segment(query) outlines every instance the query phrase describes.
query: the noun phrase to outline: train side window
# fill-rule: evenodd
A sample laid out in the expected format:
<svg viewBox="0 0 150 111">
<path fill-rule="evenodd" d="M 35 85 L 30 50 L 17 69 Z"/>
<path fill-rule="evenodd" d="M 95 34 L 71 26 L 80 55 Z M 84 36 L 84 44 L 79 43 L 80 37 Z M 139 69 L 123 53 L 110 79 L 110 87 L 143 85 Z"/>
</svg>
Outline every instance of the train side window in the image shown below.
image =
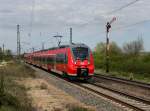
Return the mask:
<svg viewBox="0 0 150 111">
<path fill-rule="evenodd" d="M 55 64 L 56 62 L 56 55 L 52 56 L 52 64 Z"/>
<path fill-rule="evenodd" d="M 45 57 L 43 57 L 43 59 L 42 60 L 44 64 L 45 62 Z"/>
<path fill-rule="evenodd" d="M 42 63 L 42 57 L 40 57 L 40 63 Z"/>
<path fill-rule="evenodd" d="M 48 64 L 48 61 L 49 57 L 46 57 L 46 64 Z"/>
<path fill-rule="evenodd" d="M 43 65 L 45 61 L 45 57 L 43 57 L 42 59 Z"/>
<path fill-rule="evenodd" d="M 53 60 L 52 56 L 48 56 L 50 57 L 47 57 L 47 63 L 51 64 Z"/>
<path fill-rule="evenodd" d="M 47 64 L 47 58 L 49 57 L 45 57 L 45 64 Z"/>
<path fill-rule="evenodd" d="M 47 59 L 47 63 L 50 63 L 51 61 L 49 56 Z"/>
<path fill-rule="evenodd" d="M 61 54 L 57 54 L 56 57 L 56 63 L 59 63 L 60 62 L 60 58 L 59 55 Z"/>
<path fill-rule="evenodd" d="M 60 62 L 59 61 L 59 54 L 57 54 L 56 57 L 56 63 Z"/>
<path fill-rule="evenodd" d="M 35 61 L 37 61 L 37 57 L 35 57 Z"/>
<path fill-rule="evenodd" d="M 56 57 L 56 62 L 59 63 L 67 63 L 67 58 L 66 54 L 62 53 L 63 54 L 57 54 Z"/>
<path fill-rule="evenodd" d="M 40 64 L 42 61 L 42 57 L 40 57 Z"/>
<path fill-rule="evenodd" d="M 49 57 L 47 57 L 46 62 L 48 65 L 49 61 Z"/>
</svg>

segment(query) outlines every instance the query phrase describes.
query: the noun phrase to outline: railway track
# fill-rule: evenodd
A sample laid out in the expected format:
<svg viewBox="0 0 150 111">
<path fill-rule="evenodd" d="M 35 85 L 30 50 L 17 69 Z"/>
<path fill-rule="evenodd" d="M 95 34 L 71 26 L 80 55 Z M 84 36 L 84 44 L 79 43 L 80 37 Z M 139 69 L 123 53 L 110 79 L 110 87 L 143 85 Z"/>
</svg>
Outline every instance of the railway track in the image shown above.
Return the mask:
<svg viewBox="0 0 150 111">
<path fill-rule="evenodd" d="M 130 80 L 116 77 L 109 76 L 100 74 L 95 74 L 95 77 L 98 78 L 107 80 L 116 81 L 117 82 L 126 84 L 134 86 L 143 88 L 148 89 L 150 90 L 150 84 L 149 83 L 145 83 L 137 81 Z"/>
<path fill-rule="evenodd" d="M 100 87 L 107 90 L 111 91 L 120 95 L 127 96 L 130 98 L 134 99 L 138 101 L 140 101 L 149 105 L 150 105 L 150 100 L 148 99 L 143 98 L 136 96 L 132 94 L 129 94 L 125 92 L 118 90 L 115 89 L 111 87 L 105 86 L 107 85 L 103 85 L 96 83 L 91 83 L 91 84 L 96 86 L 99 87 Z"/>
<path fill-rule="evenodd" d="M 95 83 L 89 83 L 75 82 L 71 82 L 74 84 L 89 91 L 94 93 L 98 95 L 108 99 L 109 100 L 113 102 L 118 103 L 124 107 L 125 105 L 125 107 L 130 109 L 130 111 L 134 110 L 137 111 L 150 111 L 150 104 L 148 100 L 145 100 L 138 97 L 136 97 L 132 95 L 126 94 L 124 93 L 111 88 L 109 88 L 105 86 L 100 85 Z M 60 77 L 61 76 L 57 76 L 56 74 L 54 75 L 62 79 L 65 79 Z"/>
<path fill-rule="evenodd" d="M 90 84 L 80 83 L 76 83 L 77 85 L 90 91 L 95 93 L 108 99 L 112 101 L 116 101 L 115 102 L 127 107 L 136 111 L 150 111 L 150 105 L 144 100 L 138 99 L 140 98 L 132 97 L 131 95 L 127 95 L 123 94 L 120 92 L 112 91 L 112 89 L 107 88 L 103 86 L 102 88 L 101 86 L 89 83 Z"/>
</svg>

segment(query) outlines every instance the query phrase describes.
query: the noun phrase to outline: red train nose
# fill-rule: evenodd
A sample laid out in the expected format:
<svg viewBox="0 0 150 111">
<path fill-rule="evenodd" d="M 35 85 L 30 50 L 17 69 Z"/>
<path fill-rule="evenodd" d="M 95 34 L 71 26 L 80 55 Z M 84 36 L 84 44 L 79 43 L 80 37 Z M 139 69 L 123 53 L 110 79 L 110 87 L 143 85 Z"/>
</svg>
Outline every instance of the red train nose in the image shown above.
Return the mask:
<svg viewBox="0 0 150 111">
<path fill-rule="evenodd" d="M 76 61 L 76 66 L 80 66 L 81 65 L 81 61 L 82 60 L 78 59 Z"/>
<path fill-rule="evenodd" d="M 87 66 L 88 64 L 88 60 L 80 61 L 82 60 L 78 59 L 76 61 L 76 66 Z"/>
<path fill-rule="evenodd" d="M 83 63 L 84 66 L 87 66 L 88 64 L 88 60 L 84 60 Z"/>
</svg>

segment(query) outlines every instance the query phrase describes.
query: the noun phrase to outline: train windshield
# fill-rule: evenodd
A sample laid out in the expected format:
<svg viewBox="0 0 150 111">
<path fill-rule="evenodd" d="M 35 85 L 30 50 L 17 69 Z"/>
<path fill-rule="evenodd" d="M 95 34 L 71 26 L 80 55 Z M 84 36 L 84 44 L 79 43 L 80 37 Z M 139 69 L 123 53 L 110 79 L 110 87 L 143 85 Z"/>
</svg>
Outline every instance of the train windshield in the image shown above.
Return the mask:
<svg viewBox="0 0 150 111">
<path fill-rule="evenodd" d="M 88 59 L 89 55 L 89 53 L 88 48 L 82 47 L 74 47 L 76 48 L 72 48 L 73 54 L 74 54 L 74 58 L 77 59 L 83 60 Z"/>
</svg>

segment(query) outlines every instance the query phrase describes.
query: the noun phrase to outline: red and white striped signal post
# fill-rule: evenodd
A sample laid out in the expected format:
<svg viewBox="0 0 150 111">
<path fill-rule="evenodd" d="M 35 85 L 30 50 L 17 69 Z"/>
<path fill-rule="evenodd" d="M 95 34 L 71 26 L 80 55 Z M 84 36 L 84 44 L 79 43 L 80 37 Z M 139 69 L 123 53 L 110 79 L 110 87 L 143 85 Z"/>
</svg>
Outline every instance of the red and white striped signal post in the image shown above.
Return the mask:
<svg viewBox="0 0 150 111">
<path fill-rule="evenodd" d="M 111 28 L 111 24 L 115 21 L 116 21 L 116 17 L 112 17 L 114 18 L 109 22 L 107 22 L 106 27 L 106 71 L 108 74 L 109 70 L 109 46 L 110 48 L 109 41 L 109 36 L 108 36 L 110 28 Z"/>
</svg>

